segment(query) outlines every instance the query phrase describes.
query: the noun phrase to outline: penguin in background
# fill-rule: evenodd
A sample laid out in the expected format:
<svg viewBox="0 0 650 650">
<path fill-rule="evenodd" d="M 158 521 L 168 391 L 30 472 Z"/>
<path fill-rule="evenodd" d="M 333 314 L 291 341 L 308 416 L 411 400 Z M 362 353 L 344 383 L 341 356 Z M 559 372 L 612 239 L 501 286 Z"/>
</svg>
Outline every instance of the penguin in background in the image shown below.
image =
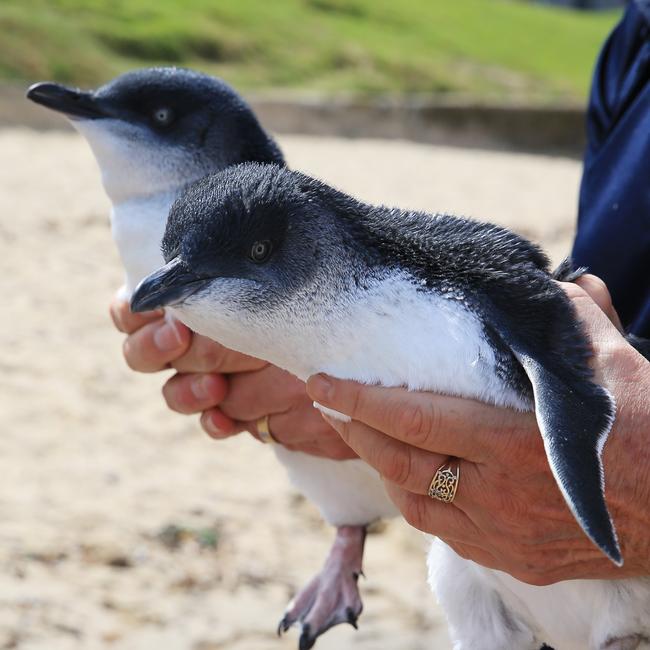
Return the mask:
<svg viewBox="0 0 650 650">
<path fill-rule="evenodd" d="M 595 382 L 588 364 L 591 348 L 570 302 L 550 272 L 547 258 L 535 245 L 501 227 L 447 215 L 410 212 L 367 205 L 301 173 L 265 164 L 242 164 L 202 180 L 188 188 L 172 207 L 162 244 L 166 265 L 141 282 L 131 299 L 134 312 L 165 306 L 192 329 L 245 353 L 262 358 L 304 379 L 320 371 L 345 379 L 469 397 L 500 406 L 535 411 L 550 466 L 566 502 L 585 534 L 617 566 L 624 561 L 605 499 L 602 451 L 616 414 L 612 394 Z M 630 650 L 650 647 L 650 579 L 574 580 L 537 588 L 458 557 L 445 543 L 433 541 L 429 554 L 429 580 L 448 617 L 455 650 L 536 650 L 551 646 L 559 650 Z M 360 461 L 332 461 L 285 450 L 280 453 L 295 484 L 331 518 L 353 523 L 382 516 L 390 506 L 379 477 Z M 301 650 L 312 646 L 303 628 Z M 560 279 L 572 279 L 567 266 L 560 271 Z"/>
<path fill-rule="evenodd" d="M 63 114 L 89 143 L 100 168 L 104 188 L 112 204 L 111 217 L 112 235 L 117 245 L 126 275 L 122 296 L 127 299 L 140 281 L 163 264 L 161 243 L 170 207 L 181 191 L 190 183 L 206 175 L 246 161 L 285 166 L 282 152 L 271 136 L 267 134 L 246 102 L 224 81 L 195 71 L 172 67 L 138 69 L 124 74 L 95 90 L 85 91 L 50 82 L 36 83 L 28 89 L 27 97 L 34 102 Z M 359 517 L 360 525 L 339 527 L 331 551 L 322 570 L 294 599 L 280 625 L 283 630 L 300 618 L 310 643 L 323 631 L 339 623 L 355 624 L 362 607 L 356 582 L 362 562 L 366 523 L 371 519 Z M 280 457 L 284 450 L 278 445 L 273 448 Z M 396 510 L 390 506 L 385 514 L 395 514 Z"/>
</svg>

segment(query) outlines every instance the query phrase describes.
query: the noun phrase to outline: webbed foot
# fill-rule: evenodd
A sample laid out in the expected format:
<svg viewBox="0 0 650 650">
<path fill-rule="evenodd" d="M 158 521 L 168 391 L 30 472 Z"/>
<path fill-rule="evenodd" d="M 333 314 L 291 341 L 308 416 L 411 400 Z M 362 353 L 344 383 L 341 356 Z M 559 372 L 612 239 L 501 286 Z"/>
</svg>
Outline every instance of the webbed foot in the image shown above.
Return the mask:
<svg viewBox="0 0 650 650">
<path fill-rule="evenodd" d="M 279 636 L 293 625 L 299 624 L 301 628 L 299 643 L 299 650 L 308 650 L 313 647 L 318 637 L 330 628 L 341 623 L 348 623 L 357 629 L 357 620 L 362 610 L 362 604 L 357 585 L 358 578 L 362 573 L 362 560 L 366 530 L 365 526 L 342 526 L 337 529 L 336 538 L 321 572 L 309 582 L 290 603 L 278 627 Z"/>
</svg>

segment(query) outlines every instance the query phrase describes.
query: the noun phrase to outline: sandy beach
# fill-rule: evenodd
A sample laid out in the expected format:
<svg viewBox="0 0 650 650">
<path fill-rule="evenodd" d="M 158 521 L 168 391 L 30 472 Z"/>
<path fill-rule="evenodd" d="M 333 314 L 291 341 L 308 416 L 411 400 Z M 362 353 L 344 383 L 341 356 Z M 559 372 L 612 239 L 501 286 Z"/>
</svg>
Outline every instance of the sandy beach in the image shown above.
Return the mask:
<svg viewBox="0 0 650 650">
<path fill-rule="evenodd" d="M 106 306 L 123 279 L 108 227 L 108 206 L 93 158 L 84 140 L 71 132 L 0 129 L 0 293 L 3 297 L 0 346 L 0 649 L 53 650 L 108 648 L 119 650 L 284 650 L 297 648 L 296 630 L 278 640 L 274 631 L 288 599 L 321 566 L 333 534 L 319 519 L 316 510 L 293 490 L 271 452 L 246 434 L 218 443 L 201 433 L 196 418 L 169 413 L 159 393 L 164 375 L 137 375 L 127 368 L 121 356 L 121 336 L 111 326 Z M 502 223 L 543 244 L 556 262 L 568 252 L 574 227 L 580 164 L 572 159 L 415 145 L 407 142 L 286 136 L 279 139 L 292 167 L 302 169 L 366 200 L 408 207 L 465 214 Z M 425 538 L 397 520 L 368 537 L 361 589 L 365 604 L 359 631 L 343 625 L 328 632 L 317 644 L 318 650 L 450 650 L 445 621 L 425 583 Z"/>
</svg>

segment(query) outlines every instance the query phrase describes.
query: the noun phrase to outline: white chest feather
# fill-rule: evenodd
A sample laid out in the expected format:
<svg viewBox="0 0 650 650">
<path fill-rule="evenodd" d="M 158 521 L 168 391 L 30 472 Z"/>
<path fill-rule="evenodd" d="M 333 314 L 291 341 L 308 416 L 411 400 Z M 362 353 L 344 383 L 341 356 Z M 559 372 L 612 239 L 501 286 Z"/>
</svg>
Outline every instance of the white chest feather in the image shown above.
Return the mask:
<svg viewBox="0 0 650 650">
<path fill-rule="evenodd" d="M 213 286 L 209 300 L 199 299 L 201 303 L 178 309 L 179 318 L 197 331 L 219 340 L 230 347 L 266 359 L 303 379 L 318 372 L 325 372 L 341 378 L 388 386 L 405 386 L 413 390 L 427 390 L 473 398 L 491 403 L 525 409 L 532 406 L 496 376 L 494 351 L 486 339 L 480 321 L 462 302 L 420 290 L 407 274 L 396 274 L 360 291 L 325 300 L 313 307 L 315 301 L 297 296 L 292 302 L 300 307 L 289 313 L 281 308 L 257 311 L 253 314 L 237 311 L 220 301 L 219 294 L 227 300 L 231 281 L 224 279 Z"/>
<path fill-rule="evenodd" d="M 118 249 L 126 274 L 126 288 L 129 296 L 141 280 L 164 264 L 161 248 L 161 243 L 169 210 L 176 196 L 175 191 L 149 196 L 133 198 L 114 205 L 111 214 L 112 235 Z"/>
<path fill-rule="evenodd" d="M 316 364 L 301 369 L 306 375 L 320 370 L 336 376 L 384 386 L 405 386 L 412 390 L 426 390 L 469 397 L 492 403 L 523 408 L 529 407 L 515 392 L 495 376 L 495 353 L 486 339 L 480 321 L 462 302 L 447 299 L 430 292 L 420 292 L 410 280 L 398 276 L 384 282 L 358 300 L 351 301 L 347 314 L 332 317 L 326 325 L 327 333 L 310 341 L 316 349 Z"/>
</svg>

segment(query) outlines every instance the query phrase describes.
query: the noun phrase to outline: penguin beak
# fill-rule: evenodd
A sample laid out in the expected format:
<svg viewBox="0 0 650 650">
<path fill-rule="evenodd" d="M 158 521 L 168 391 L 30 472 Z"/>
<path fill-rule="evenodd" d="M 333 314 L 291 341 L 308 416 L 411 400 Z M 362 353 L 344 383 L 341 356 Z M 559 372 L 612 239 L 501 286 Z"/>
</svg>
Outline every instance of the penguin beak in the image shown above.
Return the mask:
<svg viewBox="0 0 650 650">
<path fill-rule="evenodd" d="M 131 299 L 130 307 L 132 312 L 140 312 L 152 310 L 163 307 L 178 305 L 210 282 L 212 278 L 201 278 L 191 271 L 178 256 L 161 268 L 141 281 L 137 287 Z"/>
<path fill-rule="evenodd" d="M 28 99 L 49 108 L 62 113 L 72 119 L 96 119 L 108 117 L 109 113 L 101 100 L 94 97 L 93 93 L 69 88 L 57 83 L 41 82 L 33 85 L 29 88 L 26 95 Z"/>
</svg>

